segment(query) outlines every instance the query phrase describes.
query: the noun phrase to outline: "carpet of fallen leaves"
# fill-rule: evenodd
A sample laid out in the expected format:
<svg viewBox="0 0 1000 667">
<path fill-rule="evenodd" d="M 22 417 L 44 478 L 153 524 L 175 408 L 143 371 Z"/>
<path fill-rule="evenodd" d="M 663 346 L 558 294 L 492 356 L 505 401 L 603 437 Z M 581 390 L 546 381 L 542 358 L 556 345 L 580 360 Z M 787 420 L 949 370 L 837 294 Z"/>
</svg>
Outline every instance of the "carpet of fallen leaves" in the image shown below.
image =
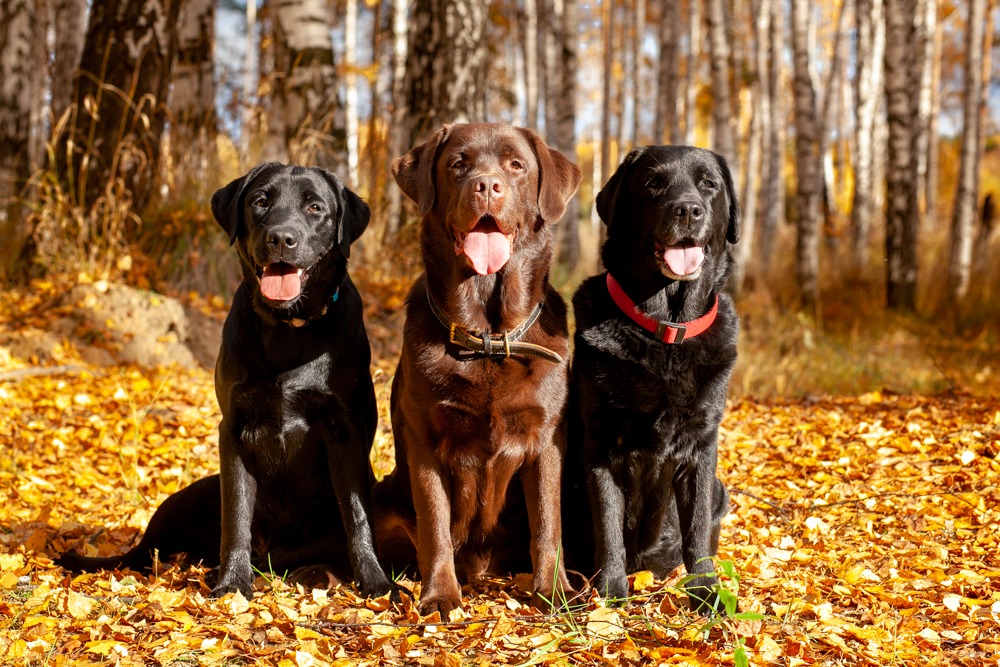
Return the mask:
<svg viewBox="0 0 1000 667">
<path fill-rule="evenodd" d="M 707 665 L 1000 665 L 1000 400 L 961 393 L 925 396 L 879 392 L 804 400 L 734 399 L 726 412 L 720 443 L 720 473 L 732 492 L 733 510 L 724 522 L 719 561 L 733 576 L 725 582 L 736 594 L 740 611 L 710 624 L 691 613 L 678 589 L 681 572 L 664 582 L 640 572 L 633 577 L 634 599 L 622 609 L 606 609 L 596 597 L 560 614 L 544 616 L 528 607 L 527 576 L 482 581 L 466 589 L 467 608 L 448 619 L 421 618 L 408 598 L 400 604 L 358 598 L 350 587 L 304 591 L 264 572 L 250 602 L 237 595 L 210 601 L 203 569 L 169 567 L 155 574 L 128 572 L 72 575 L 53 565 L 52 557 L 71 547 L 98 556 L 119 552 L 135 541 L 156 507 L 171 493 L 217 468 L 217 407 L 209 371 L 87 366 L 69 349 L 61 351 L 60 367 L 34 365 L 0 352 L 0 665 L 116 664 L 121 665 L 426 665 L 453 667 L 464 664 Z M 372 460 L 378 475 L 393 467 L 387 413 L 391 360 L 379 359 L 374 372 L 383 419 Z M 18 306 L 3 305 L 7 330 L 21 326 L 39 297 L 17 293 Z M 419 595 L 419 583 L 403 580 L 402 585 Z"/>
</svg>

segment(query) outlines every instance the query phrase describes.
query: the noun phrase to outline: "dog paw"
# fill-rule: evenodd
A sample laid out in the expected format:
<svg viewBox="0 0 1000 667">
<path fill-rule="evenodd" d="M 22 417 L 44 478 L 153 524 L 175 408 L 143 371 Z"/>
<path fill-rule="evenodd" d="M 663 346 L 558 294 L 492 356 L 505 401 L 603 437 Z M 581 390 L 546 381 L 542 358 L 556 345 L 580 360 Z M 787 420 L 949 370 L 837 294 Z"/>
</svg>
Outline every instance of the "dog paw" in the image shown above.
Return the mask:
<svg viewBox="0 0 1000 667">
<path fill-rule="evenodd" d="M 400 602 L 400 592 L 399 587 L 382 574 L 381 576 L 370 577 L 358 582 L 358 587 L 363 596 L 369 598 L 377 598 L 389 594 L 392 602 Z"/>
<path fill-rule="evenodd" d="M 251 600 L 253 596 L 253 577 L 223 576 L 214 586 L 209 597 L 214 598 L 220 598 L 229 593 L 240 592 L 246 600 Z"/>
<path fill-rule="evenodd" d="M 600 596 L 611 606 L 619 606 L 628 601 L 629 586 L 627 576 L 623 574 L 612 576 L 606 576 L 602 573 L 596 579 L 594 586 Z"/>
<path fill-rule="evenodd" d="M 717 615 L 722 607 L 718 592 L 718 581 L 716 577 L 696 577 L 685 586 L 685 591 L 688 595 L 691 607 L 695 612 L 705 616 L 712 616 Z"/>
<path fill-rule="evenodd" d="M 418 610 L 421 616 L 427 616 L 436 612 L 440 614 L 442 621 L 447 621 L 452 610 L 462 607 L 461 598 L 454 598 L 443 596 L 438 596 L 427 599 L 422 599 L 419 605 Z"/>
</svg>

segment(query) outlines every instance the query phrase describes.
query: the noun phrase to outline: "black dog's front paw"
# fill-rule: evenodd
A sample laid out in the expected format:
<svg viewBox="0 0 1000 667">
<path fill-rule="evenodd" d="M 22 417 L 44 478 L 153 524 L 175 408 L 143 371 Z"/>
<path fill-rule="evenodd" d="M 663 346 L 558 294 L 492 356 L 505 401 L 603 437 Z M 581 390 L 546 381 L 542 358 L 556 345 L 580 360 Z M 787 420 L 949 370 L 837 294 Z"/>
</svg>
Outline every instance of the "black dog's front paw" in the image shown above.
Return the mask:
<svg viewBox="0 0 1000 667">
<path fill-rule="evenodd" d="M 629 590 L 629 586 L 627 577 L 624 572 L 617 574 L 606 574 L 602 571 L 598 576 L 594 585 L 599 595 L 606 600 L 609 605 L 614 606 L 619 606 L 623 604 L 627 601 Z"/>
<path fill-rule="evenodd" d="M 684 588 L 689 596 L 691 608 L 697 613 L 706 616 L 718 615 L 722 606 L 718 592 L 719 582 L 715 576 L 699 576 L 688 582 Z"/>
<path fill-rule="evenodd" d="M 246 600 L 251 600 L 253 596 L 253 576 L 251 572 L 244 575 L 236 575 L 220 576 L 219 580 L 214 586 L 210 595 L 211 598 L 220 598 L 230 593 L 240 592 Z"/>
<path fill-rule="evenodd" d="M 362 595 L 367 598 L 378 598 L 388 594 L 390 595 L 390 600 L 397 603 L 401 601 L 400 592 L 400 587 L 389 580 L 383 573 L 379 572 L 378 576 L 367 577 L 358 581 L 358 587 Z"/>
</svg>

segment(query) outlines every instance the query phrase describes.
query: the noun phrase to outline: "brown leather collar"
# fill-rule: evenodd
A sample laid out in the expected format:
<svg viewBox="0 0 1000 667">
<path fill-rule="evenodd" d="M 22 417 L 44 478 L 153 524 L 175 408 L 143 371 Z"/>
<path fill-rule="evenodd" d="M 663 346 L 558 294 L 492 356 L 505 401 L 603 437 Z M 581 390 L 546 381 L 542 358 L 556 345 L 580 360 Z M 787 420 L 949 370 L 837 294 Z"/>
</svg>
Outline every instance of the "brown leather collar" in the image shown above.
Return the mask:
<svg viewBox="0 0 1000 667">
<path fill-rule="evenodd" d="M 526 320 L 515 329 L 495 334 L 486 331 L 474 333 L 452 321 L 427 291 L 427 301 L 434 316 L 449 332 L 449 342 L 476 353 L 491 357 L 509 357 L 513 355 L 520 355 L 542 359 L 562 364 L 563 359 L 559 354 L 543 346 L 518 341 L 537 320 L 543 309 L 543 304 L 538 304 Z"/>
</svg>

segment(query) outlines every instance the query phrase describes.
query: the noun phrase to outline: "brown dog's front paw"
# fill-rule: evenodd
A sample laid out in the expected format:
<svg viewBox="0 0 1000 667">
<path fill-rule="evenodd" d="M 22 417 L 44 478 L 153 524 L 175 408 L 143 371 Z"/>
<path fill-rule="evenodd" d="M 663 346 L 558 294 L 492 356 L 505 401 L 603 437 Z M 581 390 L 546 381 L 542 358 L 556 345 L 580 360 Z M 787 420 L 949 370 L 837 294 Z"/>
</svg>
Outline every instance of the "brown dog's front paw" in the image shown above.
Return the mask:
<svg viewBox="0 0 1000 667">
<path fill-rule="evenodd" d="M 451 610 L 462 608 L 461 596 L 457 597 L 436 596 L 431 598 L 421 600 L 418 609 L 421 616 L 427 616 L 439 611 L 442 621 L 448 621 Z"/>
</svg>

